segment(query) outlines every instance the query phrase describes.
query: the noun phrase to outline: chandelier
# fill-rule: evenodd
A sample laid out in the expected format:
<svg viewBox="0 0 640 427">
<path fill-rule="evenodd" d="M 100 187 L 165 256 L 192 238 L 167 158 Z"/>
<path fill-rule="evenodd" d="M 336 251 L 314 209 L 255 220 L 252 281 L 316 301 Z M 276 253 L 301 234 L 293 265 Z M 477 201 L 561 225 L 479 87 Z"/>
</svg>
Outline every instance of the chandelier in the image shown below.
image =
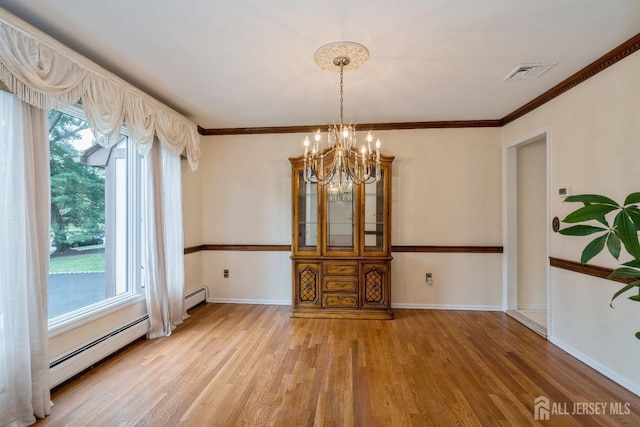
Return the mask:
<svg viewBox="0 0 640 427">
<path fill-rule="evenodd" d="M 366 138 L 366 144 L 362 144 L 359 149 L 356 137 L 356 126 L 352 122 L 345 124 L 343 120 L 343 72 L 358 68 L 368 59 L 368 50 L 362 45 L 351 42 L 336 42 L 321 47 L 314 53 L 314 60 L 320 68 L 331 71 L 340 71 L 340 112 L 339 123 L 334 122 L 328 125 L 325 148 L 320 148 L 320 143 L 323 138 L 318 128 L 312 144 L 307 136 L 304 141 L 304 171 L 303 175 L 306 182 L 327 185 L 329 194 L 340 195 L 351 192 L 353 184 L 357 185 L 377 182 L 381 179 L 380 160 L 380 141 L 378 139 L 372 148 L 373 135 L 369 132 Z"/>
</svg>

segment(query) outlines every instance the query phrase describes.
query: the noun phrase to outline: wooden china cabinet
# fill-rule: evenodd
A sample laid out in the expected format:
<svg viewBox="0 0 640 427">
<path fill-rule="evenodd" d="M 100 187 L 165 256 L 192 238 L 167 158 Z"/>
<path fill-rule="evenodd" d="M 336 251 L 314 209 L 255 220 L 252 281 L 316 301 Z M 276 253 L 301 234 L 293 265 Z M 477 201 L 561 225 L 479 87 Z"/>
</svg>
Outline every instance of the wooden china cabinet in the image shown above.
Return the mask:
<svg viewBox="0 0 640 427">
<path fill-rule="evenodd" d="M 380 155 L 381 177 L 379 181 L 368 184 L 352 185 L 351 189 L 342 193 L 333 192 L 330 186 L 306 182 L 303 173 L 304 163 L 303 156 L 289 159 L 292 165 L 292 308 L 291 317 L 375 319 L 392 319 L 391 300 L 391 183 L 391 165 L 394 157 Z"/>
</svg>

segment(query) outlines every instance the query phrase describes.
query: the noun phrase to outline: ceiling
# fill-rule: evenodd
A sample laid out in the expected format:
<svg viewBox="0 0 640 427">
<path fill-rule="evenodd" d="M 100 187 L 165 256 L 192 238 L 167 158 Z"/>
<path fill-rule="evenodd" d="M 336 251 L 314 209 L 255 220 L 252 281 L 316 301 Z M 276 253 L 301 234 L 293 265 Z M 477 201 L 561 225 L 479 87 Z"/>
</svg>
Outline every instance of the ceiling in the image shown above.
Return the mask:
<svg viewBox="0 0 640 427">
<path fill-rule="evenodd" d="M 344 121 L 375 123 L 501 119 L 640 32 L 640 0 L 351 0 L 279 0 L 121 0 L 99 1 L 75 0 L 0 0 L 1 6 L 187 116 L 205 129 L 313 125 L 331 122 L 339 117 L 339 74 L 317 68 L 313 60 L 314 51 L 325 44 L 343 40 L 361 43 L 369 49 L 369 60 L 358 69 L 344 73 Z M 539 63 L 558 63 L 536 80 L 502 81 L 518 64 Z"/>
</svg>

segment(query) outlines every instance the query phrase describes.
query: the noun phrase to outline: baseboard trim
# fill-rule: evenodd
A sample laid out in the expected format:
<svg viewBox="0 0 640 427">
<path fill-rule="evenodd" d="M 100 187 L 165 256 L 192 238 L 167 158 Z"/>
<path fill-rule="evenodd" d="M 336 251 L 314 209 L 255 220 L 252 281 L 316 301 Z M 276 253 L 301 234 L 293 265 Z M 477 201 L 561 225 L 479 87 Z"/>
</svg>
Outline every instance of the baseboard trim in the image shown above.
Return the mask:
<svg viewBox="0 0 640 427">
<path fill-rule="evenodd" d="M 395 303 L 391 305 L 393 309 L 414 309 L 437 310 L 450 310 L 473 311 L 502 311 L 502 306 L 496 306 L 464 305 L 452 305 L 430 304 L 415 304 Z M 208 303 L 248 304 L 261 305 L 291 305 L 291 300 L 272 300 L 250 299 L 218 298 L 207 298 Z"/>
<path fill-rule="evenodd" d="M 640 385 L 627 380 L 591 358 L 559 339 L 549 335 L 548 339 L 550 342 L 577 359 L 628 390 L 637 395 L 640 396 Z"/>
<path fill-rule="evenodd" d="M 547 308 L 546 304 L 521 304 L 523 305 L 518 305 L 517 311 L 518 310 L 546 310 Z"/>
<path fill-rule="evenodd" d="M 273 300 L 251 299 L 223 298 L 207 298 L 207 303 L 215 303 L 238 304 L 266 305 L 291 305 L 291 300 Z"/>
<path fill-rule="evenodd" d="M 423 304 L 401 303 L 392 303 L 392 309 L 413 309 L 436 310 L 448 310 L 471 311 L 502 311 L 502 306 L 469 305 L 463 305 L 441 304 Z"/>
</svg>

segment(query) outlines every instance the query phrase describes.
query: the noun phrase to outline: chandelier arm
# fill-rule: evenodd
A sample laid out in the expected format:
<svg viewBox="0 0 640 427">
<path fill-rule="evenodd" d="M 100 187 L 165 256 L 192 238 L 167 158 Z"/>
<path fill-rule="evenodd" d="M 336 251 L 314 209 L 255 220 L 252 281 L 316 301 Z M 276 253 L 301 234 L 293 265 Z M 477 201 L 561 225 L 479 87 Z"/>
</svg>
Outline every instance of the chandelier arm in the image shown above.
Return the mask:
<svg viewBox="0 0 640 427">
<path fill-rule="evenodd" d="M 317 183 L 321 185 L 325 185 L 329 183 L 333 178 L 335 174 L 336 170 L 337 152 L 327 167 L 324 163 L 326 155 L 318 155 L 315 160 L 309 160 L 310 167 L 311 169 L 311 173 L 306 175 L 310 182 Z M 327 170 L 329 172 L 327 175 Z"/>
<path fill-rule="evenodd" d="M 333 178 L 334 173 L 330 174 L 320 178 L 315 174 L 311 174 L 306 178 L 307 182 L 313 183 L 321 185 L 326 185 L 330 183 L 332 178 Z"/>
<path fill-rule="evenodd" d="M 363 184 L 374 182 L 369 179 L 374 176 L 375 166 L 372 171 L 371 163 L 367 158 L 362 166 L 364 176 L 360 177 L 356 168 L 351 166 L 352 162 L 355 165 L 357 162 L 358 154 L 353 151 L 349 151 L 349 158 L 346 163 L 347 171 L 348 175 L 352 182 L 358 185 Z M 353 162 L 350 161 L 351 156 L 353 156 Z"/>
<path fill-rule="evenodd" d="M 368 171 L 365 173 L 363 177 L 357 177 L 354 173 L 352 180 L 357 185 L 373 183 L 374 182 L 378 182 L 380 179 L 378 175 L 379 166 L 372 166 L 367 166 Z"/>
</svg>

